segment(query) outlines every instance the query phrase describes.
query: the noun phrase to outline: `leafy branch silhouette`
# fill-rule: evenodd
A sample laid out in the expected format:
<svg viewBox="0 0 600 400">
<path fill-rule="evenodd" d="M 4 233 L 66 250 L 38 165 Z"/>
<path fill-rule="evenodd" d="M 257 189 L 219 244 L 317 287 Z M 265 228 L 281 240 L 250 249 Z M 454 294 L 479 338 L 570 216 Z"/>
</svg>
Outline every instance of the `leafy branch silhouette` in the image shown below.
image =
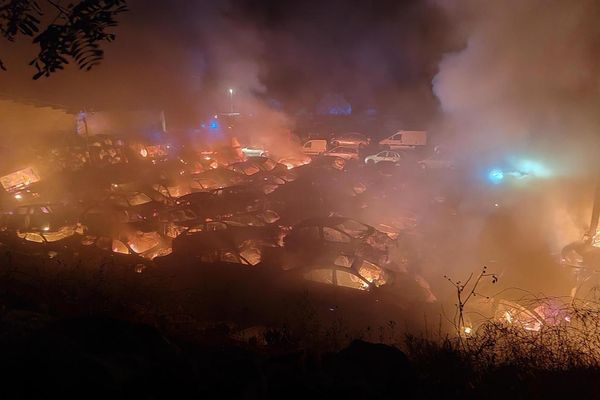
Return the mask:
<svg viewBox="0 0 600 400">
<path fill-rule="evenodd" d="M 36 68 L 37 72 L 33 75 L 33 79 L 38 79 L 43 76 L 47 77 L 58 70 L 62 70 L 69 60 L 74 61 L 81 70 L 89 70 L 98 64 L 104 58 L 104 52 L 101 46 L 101 42 L 112 42 L 115 38 L 115 34 L 109 31 L 118 25 L 117 17 L 128 10 L 126 0 L 82 0 L 62 6 L 59 1 L 49 0 L 43 1 L 43 8 L 38 0 L 0 0 L 0 36 L 9 41 L 14 41 L 19 34 L 33 38 L 33 43 L 39 46 L 39 54 L 28 64 Z M 54 19 L 46 25 L 41 22 L 47 9 L 55 13 Z M 6 71 L 6 67 L 0 59 L 0 68 Z"/>
</svg>

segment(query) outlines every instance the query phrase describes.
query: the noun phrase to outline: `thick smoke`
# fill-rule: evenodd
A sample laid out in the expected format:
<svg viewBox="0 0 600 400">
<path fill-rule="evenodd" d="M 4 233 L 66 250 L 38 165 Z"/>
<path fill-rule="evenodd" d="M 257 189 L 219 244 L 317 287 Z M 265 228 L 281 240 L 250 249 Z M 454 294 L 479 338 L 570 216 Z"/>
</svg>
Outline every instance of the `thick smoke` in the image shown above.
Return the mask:
<svg viewBox="0 0 600 400">
<path fill-rule="evenodd" d="M 328 2 L 290 2 L 239 0 L 150 2 L 131 0 L 129 4 L 131 11 L 120 18 L 116 41 L 105 46 L 105 61 L 88 73 L 79 72 L 73 65 L 49 78 L 34 82 L 30 78 L 34 72 L 25 65 L 33 57 L 35 49 L 24 37 L 3 51 L 9 71 L 1 75 L 3 94 L 15 98 L 34 98 L 43 104 L 49 102 L 61 104 L 75 112 L 81 109 L 166 109 L 171 123 L 192 124 L 200 113 L 210 113 L 229 110 L 228 87 L 236 88 L 236 103 L 241 106 L 245 99 L 265 101 L 276 99 L 286 113 L 311 112 L 326 93 L 341 93 L 352 105 L 354 114 L 373 109 L 381 115 L 401 115 L 401 121 L 411 127 L 421 128 L 435 112 L 436 102 L 428 87 L 441 55 L 448 47 L 446 20 L 436 7 L 421 1 L 381 1 L 374 4 L 339 0 Z"/>
<path fill-rule="evenodd" d="M 453 22 L 457 39 L 465 43 L 461 50 L 447 54 L 440 63 L 439 72 L 433 80 L 433 89 L 441 104 L 442 114 L 438 129 L 445 133 L 443 140 L 453 147 L 458 157 L 479 168 L 499 160 L 527 159 L 543 165 L 547 173 L 524 182 L 519 187 L 507 185 L 495 190 L 509 199 L 502 206 L 510 207 L 511 213 L 484 214 L 479 220 L 474 216 L 470 233 L 465 240 L 502 243 L 504 254 L 510 253 L 511 267 L 519 278 L 518 285 L 528 287 L 550 286 L 552 262 L 550 254 L 556 254 L 561 247 L 570 241 L 578 239 L 587 227 L 592 198 L 591 190 L 598 171 L 598 147 L 600 135 L 600 115 L 597 111 L 600 104 L 600 52 L 599 4 L 594 1 L 568 1 L 524 0 L 485 2 L 465 0 L 438 2 Z M 534 255 L 545 253 L 549 255 L 546 260 Z M 498 226 L 494 232 L 489 230 L 494 223 Z"/>
<path fill-rule="evenodd" d="M 600 43 L 600 28 L 597 23 L 600 12 L 599 3 L 592 1 L 569 2 L 539 0 L 484 2 L 468 1 L 441 2 L 459 29 L 458 33 L 466 40 L 466 46 L 461 51 L 449 54 L 442 61 L 433 86 L 445 116 L 446 128 L 452 131 L 458 143 L 468 139 L 470 151 L 503 150 L 532 151 L 553 164 L 553 169 L 563 173 L 580 173 L 594 166 L 590 164 L 596 157 L 600 124 L 600 115 L 597 111 L 600 101 L 600 56 L 597 50 Z"/>
</svg>

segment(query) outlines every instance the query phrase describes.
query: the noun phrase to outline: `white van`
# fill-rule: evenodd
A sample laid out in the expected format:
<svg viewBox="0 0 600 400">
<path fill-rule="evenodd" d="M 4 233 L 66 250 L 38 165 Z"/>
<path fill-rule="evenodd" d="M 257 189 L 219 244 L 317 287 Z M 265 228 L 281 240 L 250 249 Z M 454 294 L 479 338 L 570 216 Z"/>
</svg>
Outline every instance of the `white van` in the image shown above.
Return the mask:
<svg viewBox="0 0 600 400">
<path fill-rule="evenodd" d="M 401 130 L 389 137 L 380 141 L 379 144 L 384 146 L 390 149 L 408 149 L 415 148 L 421 146 L 425 146 L 427 143 L 427 131 L 403 131 Z"/>
<path fill-rule="evenodd" d="M 305 143 L 302 147 L 302 153 L 309 155 L 319 155 L 324 153 L 327 149 L 327 140 L 321 139 L 313 139 L 315 140 L 310 140 Z"/>
</svg>

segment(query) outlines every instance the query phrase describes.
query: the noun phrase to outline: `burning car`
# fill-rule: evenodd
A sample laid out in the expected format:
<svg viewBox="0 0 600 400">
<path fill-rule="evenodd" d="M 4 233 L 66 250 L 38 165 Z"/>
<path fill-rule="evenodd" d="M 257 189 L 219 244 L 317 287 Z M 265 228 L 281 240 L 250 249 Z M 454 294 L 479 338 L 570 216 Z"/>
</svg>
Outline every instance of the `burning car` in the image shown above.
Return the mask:
<svg viewBox="0 0 600 400">
<path fill-rule="evenodd" d="M 67 208 L 59 204 L 36 204 L 34 205 L 21 206 L 16 208 L 5 216 L 5 221 L 7 229 L 14 231 L 33 231 L 50 232 L 65 226 L 77 224 L 77 217 L 72 214 Z"/>
<path fill-rule="evenodd" d="M 189 182 L 165 182 L 151 185 L 152 189 L 161 194 L 167 198 L 172 200 L 176 205 L 176 199 L 188 194 L 192 192 Z"/>
<path fill-rule="evenodd" d="M 81 229 L 76 225 L 65 225 L 53 227 L 51 226 L 46 226 L 41 229 L 34 228 L 21 231 L 20 229 L 16 234 L 18 237 L 27 241 L 41 243 L 50 243 L 60 241 L 70 237 L 77 233 L 81 233 Z"/>
<path fill-rule="evenodd" d="M 246 161 L 234 163 L 226 167 L 231 170 L 247 176 L 251 176 L 262 171 L 265 172 L 274 171 L 276 168 L 285 169 L 287 168 L 283 165 L 277 163 L 271 159 L 266 157 L 249 157 Z"/>
<path fill-rule="evenodd" d="M 60 205 L 40 204 L 18 207 L 11 212 L 3 215 L 2 242 L 30 255 L 41 254 L 47 254 L 70 253 L 68 242 L 77 234 L 83 233 L 82 227 L 77 222 L 76 216 Z"/>
<path fill-rule="evenodd" d="M 145 260 L 151 260 L 160 256 L 165 256 L 171 253 L 171 238 L 160 233 L 158 225 L 153 222 L 128 222 L 122 218 L 118 221 L 112 220 L 104 225 L 98 224 L 84 226 L 84 235 L 80 243 L 83 253 L 102 255 L 108 253 L 114 256 L 116 255 L 128 265 Z M 94 216 L 88 210 L 87 217 Z"/>
<path fill-rule="evenodd" d="M 196 258 L 203 262 L 214 262 L 218 261 L 242 263 L 248 265 L 257 265 L 262 259 L 262 248 L 266 246 L 270 247 L 277 246 L 279 234 L 279 228 L 275 226 L 252 226 L 232 221 L 210 221 L 187 229 L 173 240 L 173 258 Z"/>
<path fill-rule="evenodd" d="M 185 249 L 193 249 L 194 243 L 202 245 L 201 243 L 205 237 L 209 238 L 214 241 L 232 241 L 236 243 L 241 243 L 247 240 L 259 240 L 265 243 L 269 243 L 276 244 L 279 239 L 279 227 L 270 225 L 260 226 L 253 226 L 234 221 L 223 220 L 221 221 L 208 221 L 191 227 L 185 231 L 184 235 L 180 235 L 173 243 L 174 251 L 182 252 Z M 218 232 L 220 235 L 212 235 L 213 232 Z"/>
<path fill-rule="evenodd" d="M 175 238 L 192 226 L 197 224 L 203 220 L 193 208 L 188 206 L 181 206 L 172 208 L 162 211 L 159 215 L 160 232 L 166 236 L 171 238 Z"/>
<path fill-rule="evenodd" d="M 304 279 L 314 282 L 343 287 L 360 290 L 370 290 L 374 288 L 383 286 L 392 280 L 392 274 L 379 266 L 375 264 L 358 257 L 338 256 L 333 262 L 301 268 L 299 272 L 301 273 Z"/>
<path fill-rule="evenodd" d="M 159 211 L 165 207 L 165 203 L 156 199 L 154 199 L 144 192 L 138 191 L 131 192 L 118 192 L 110 194 L 103 202 L 106 206 L 125 211 L 128 216 L 130 222 L 136 222 L 155 219 L 159 216 Z"/>
<path fill-rule="evenodd" d="M 181 197 L 176 200 L 177 206 L 185 206 L 194 210 L 203 218 L 216 218 L 242 212 L 256 211 L 263 207 L 264 201 L 264 194 L 261 189 L 251 185 L 244 185 L 217 189 L 209 192 L 195 192 Z"/>
<path fill-rule="evenodd" d="M 134 229 L 126 229 L 114 237 L 99 235 L 85 235 L 81 241 L 82 246 L 94 246 L 101 250 L 124 255 L 133 255 L 144 259 L 151 260 L 157 257 L 165 256 L 171 253 L 170 240 L 163 237 L 157 232 Z"/>
<path fill-rule="evenodd" d="M 223 168 L 216 168 L 200 174 L 192 175 L 190 185 L 192 190 L 201 191 L 209 191 L 247 183 L 248 179 L 245 175 Z"/>
<path fill-rule="evenodd" d="M 388 251 L 392 242 L 387 235 L 370 226 L 349 218 L 339 217 L 330 217 L 326 218 L 318 218 L 306 220 L 294 226 L 292 230 L 284 239 L 285 248 L 298 256 L 300 260 L 313 259 L 332 253 L 360 257 L 384 265 L 389 262 Z"/>
</svg>

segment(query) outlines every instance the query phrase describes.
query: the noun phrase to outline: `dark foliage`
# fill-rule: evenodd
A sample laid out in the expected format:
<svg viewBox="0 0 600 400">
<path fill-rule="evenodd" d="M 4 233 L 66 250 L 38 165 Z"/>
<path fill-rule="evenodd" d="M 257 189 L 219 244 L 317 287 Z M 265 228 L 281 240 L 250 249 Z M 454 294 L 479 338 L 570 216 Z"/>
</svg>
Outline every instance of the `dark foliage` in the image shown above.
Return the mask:
<svg viewBox="0 0 600 400">
<path fill-rule="evenodd" d="M 104 52 L 100 45 L 104 42 L 110 42 L 115 39 L 115 35 L 107 31 L 117 25 L 117 16 L 127 10 L 126 0 L 84 0 L 63 6 L 58 2 L 47 0 L 43 2 L 34 0 L 0 0 L 0 33 L 2 37 L 13 42 L 19 34 L 33 38 L 33 43 L 39 45 L 40 50 L 37 56 L 29 64 L 35 67 L 37 71 L 32 79 L 38 79 L 43 76 L 48 76 L 57 70 L 62 69 L 72 59 L 81 70 L 89 70 L 102 60 Z M 57 13 L 54 19 L 46 26 L 42 21 L 46 7 Z M 0 59 L 0 68 L 7 69 Z"/>
</svg>

